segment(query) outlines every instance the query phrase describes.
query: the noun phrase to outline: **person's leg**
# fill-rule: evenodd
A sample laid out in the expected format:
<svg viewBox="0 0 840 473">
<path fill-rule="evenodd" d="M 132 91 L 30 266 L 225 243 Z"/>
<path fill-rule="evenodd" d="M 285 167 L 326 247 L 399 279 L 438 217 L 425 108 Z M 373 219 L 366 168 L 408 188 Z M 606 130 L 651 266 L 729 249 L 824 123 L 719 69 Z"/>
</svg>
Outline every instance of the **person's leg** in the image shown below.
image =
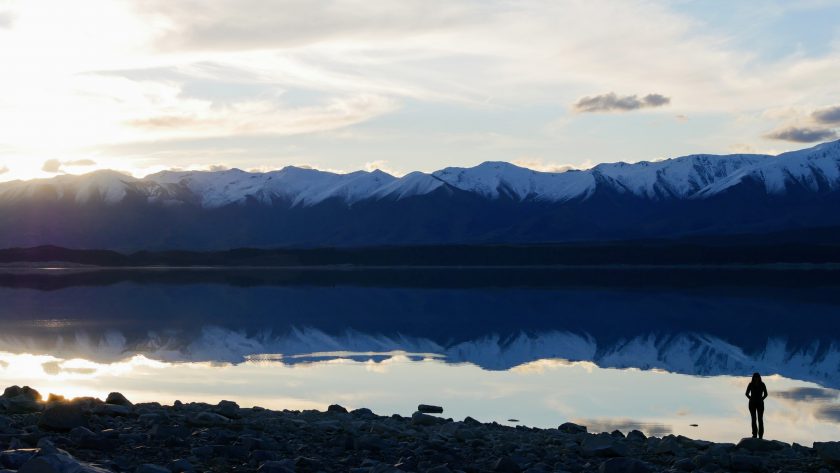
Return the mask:
<svg viewBox="0 0 840 473">
<path fill-rule="evenodd" d="M 756 406 L 758 421 L 758 434 L 759 438 L 763 438 L 764 430 L 763 417 L 764 407 L 763 402 Z"/>
<path fill-rule="evenodd" d="M 756 437 L 758 429 L 757 430 L 756 417 L 757 411 L 755 403 L 749 401 L 749 410 L 751 418 L 752 433 L 752 437 Z"/>
</svg>

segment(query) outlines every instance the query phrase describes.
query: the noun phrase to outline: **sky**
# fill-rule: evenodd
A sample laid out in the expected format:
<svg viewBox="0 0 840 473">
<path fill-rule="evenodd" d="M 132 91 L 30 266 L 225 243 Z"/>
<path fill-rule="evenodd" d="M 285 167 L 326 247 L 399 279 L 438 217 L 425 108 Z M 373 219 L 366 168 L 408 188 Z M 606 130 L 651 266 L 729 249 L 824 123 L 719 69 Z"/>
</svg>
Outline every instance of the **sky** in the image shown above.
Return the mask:
<svg viewBox="0 0 840 473">
<path fill-rule="evenodd" d="M 0 180 L 25 179 L 110 168 L 140 176 L 166 169 L 221 169 L 274 170 L 291 164 L 341 172 L 380 169 L 397 175 L 504 160 L 545 172 L 586 167 L 602 162 L 654 160 L 694 153 L 778 153 L 840 138 L 840 0 L 758 0 L 735 2 L 724 0 L 533 0 L 511 1 L 483 0 L 137 0 L 0 0 Z"/>
</svg>

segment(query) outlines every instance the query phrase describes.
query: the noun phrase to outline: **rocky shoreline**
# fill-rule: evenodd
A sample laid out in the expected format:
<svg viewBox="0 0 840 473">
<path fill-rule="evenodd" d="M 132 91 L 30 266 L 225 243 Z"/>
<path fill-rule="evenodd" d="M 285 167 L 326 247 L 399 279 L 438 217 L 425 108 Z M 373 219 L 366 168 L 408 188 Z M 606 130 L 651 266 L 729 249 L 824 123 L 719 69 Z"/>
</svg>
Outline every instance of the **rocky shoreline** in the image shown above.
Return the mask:
<svg viewBox="0 0 840 473">
<path fill-rule="evenodd" d="M 716 443 L 679 436 L 648 437 L 639 431 L 591 434 L 582 426 L 567 422 L 552 430 L 484 423 L 468 417 L 460 422 L 433 415 L 444 412 L 440 406 L 421 405 L 411 417 L 377 415 L 365 408 L 351 411 L 334 404 L 325 411 L 274 411 L 257 407 L 241 408 L 231 400 L 213 404 L 176 402 L 172 407 L 153 403 L 133 404 L 120 393 L 111 393 L 105 401 L 88 397 L 69 400 L 52 395 L 45 401 L 34 388 L 7 387 L 0 399 L 0 473 L 119 473 L 242 472 L 257 471 L 267 473 L 350 471 L 354 473 L 543 472 L 706 472 L 729 471 L 760 472 L 840 472 L 840 442 L 815 443 L 813 447 L 759 439 L 742 439 L 738 444 Z"/>
</svg>

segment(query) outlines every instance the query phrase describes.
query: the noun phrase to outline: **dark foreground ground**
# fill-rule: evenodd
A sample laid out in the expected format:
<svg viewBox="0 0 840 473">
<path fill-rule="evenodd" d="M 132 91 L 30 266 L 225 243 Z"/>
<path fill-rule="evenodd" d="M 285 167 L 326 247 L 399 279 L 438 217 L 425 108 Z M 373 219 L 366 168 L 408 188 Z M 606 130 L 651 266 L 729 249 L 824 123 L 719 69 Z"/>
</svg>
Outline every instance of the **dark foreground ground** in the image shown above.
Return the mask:
<svg viewBox="0 0 840 473">
<path fill-rule="evenodd" d="M 332 406 L 326 411 L 273 411 L 260 408 L 241 408 L 227 400 L 215 405 L 195 403 L 162 406 L 156 403 L 132 404 L 120 394 L 112 393 L 105 402 L 90 397 L 69 401 L 52 396 L 44 403 L 36 391 L 15 386 L 6 389 L 0 400 L 0 473 L 55 473 L 136 472 L 141 473 L 258 471 L 267 473 L 352 471 L 357 473 L 414 472 L 584 472 L 737 471 L 754 472 L 837 471 L 840 466 L 840 442 L 816 443 L 813 448 L 773 441 L 745 439 L 736 445 L 694 440 L 681 436 L 647 437 L 639 431 L 591 434 L 582 426 L 566 423 L 553 430 L 485 424 L 468 417 L 461 422 L 417 412 L 411 417 L 381 417 L 364 408 L 348 412 L 340 406 Z M 433 406 L 418 406 L 420 410 L 433 411 Z"/>
</svg>

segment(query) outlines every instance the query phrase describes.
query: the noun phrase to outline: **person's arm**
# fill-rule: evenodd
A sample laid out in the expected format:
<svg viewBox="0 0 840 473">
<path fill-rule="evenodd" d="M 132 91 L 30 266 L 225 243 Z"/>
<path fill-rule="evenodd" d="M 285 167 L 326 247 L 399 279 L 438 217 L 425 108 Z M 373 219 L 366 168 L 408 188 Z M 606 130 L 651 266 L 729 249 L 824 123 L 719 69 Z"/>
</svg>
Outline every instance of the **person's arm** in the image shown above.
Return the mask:
<svg viewBox="0 0 840 473">
<path fill-rule="evenodd" d="M 750 392 L 751 384 L 748 384 L 747 388 L 745 392 L 745 396 L 748 398 L 750 398 Z"/>
<path fill-rule="evenodd" d="M 767 390 L 766 385 L 763 384 L 762 387 L 763 392 L 762 393 L 762 401 L 768 397 L 768 393 Z"/>
</svg>

